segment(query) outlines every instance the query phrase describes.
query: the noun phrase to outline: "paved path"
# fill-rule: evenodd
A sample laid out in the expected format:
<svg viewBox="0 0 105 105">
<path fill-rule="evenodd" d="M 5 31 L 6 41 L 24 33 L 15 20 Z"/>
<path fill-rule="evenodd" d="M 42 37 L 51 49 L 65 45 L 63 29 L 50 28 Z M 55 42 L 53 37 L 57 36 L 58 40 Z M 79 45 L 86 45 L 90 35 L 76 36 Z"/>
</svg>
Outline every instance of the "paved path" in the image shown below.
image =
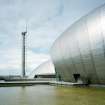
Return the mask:
<svg viewBox="0 0 105 105">
<path fill-rule="evenodd" d="M 6 86 L 25 86 L 38 85 L 58 85 L 62 86 L 60 85 L 65 86 L 81 86 L 86 84 L 80 83 L 75 83 L 67 82 L 59 81 L 61 82 L 55 81 L 1 81 L 0 84 L 1 87 Z"/>
<path fill-rule="evenodd" d="M 52 85 L 56 85 L 67 86 L 83 86 L 87 84 L 79 83 L 75 83 L 69 82 L 59 81 L 61 82 L 57 81 L 50 81 L 51 86 Z"/>
</svg>

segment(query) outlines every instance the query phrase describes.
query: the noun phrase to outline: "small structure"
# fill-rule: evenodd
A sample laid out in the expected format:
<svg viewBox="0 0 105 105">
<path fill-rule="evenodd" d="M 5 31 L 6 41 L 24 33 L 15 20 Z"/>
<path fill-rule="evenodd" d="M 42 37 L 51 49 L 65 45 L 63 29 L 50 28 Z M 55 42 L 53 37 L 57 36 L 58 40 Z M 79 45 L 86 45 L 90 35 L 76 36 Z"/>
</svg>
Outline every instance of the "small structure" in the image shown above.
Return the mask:
<svg viewBox="0 0 105 105">
<path fill-rule="evenodd" d="M 33 77 L 36 78 L 56 78 L 55 74 L 37 74 Z"/>
</svg>

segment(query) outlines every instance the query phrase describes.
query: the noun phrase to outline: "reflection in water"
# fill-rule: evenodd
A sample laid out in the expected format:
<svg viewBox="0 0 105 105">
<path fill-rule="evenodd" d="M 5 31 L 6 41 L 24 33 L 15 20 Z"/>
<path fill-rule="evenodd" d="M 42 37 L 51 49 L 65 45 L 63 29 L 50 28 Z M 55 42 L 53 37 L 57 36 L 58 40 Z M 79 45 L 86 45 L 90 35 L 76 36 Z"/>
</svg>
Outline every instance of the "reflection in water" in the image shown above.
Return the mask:
<svg viewBox="0 0 105 105">
<path fill-rule="evenodd" d="M 21 87 L 1 87 L 0 90 L 0 105 L 105 105 L 105 88 L 79 88 L 63 87 L 50 86 L 44 85 L 35 85 L 37 86 Z"/>
<path fill-rule="evenodd" d="M 55 88 L 52 86 L 42 86 L 39 85 L 37 86 L 21 87 L 4 87 L 0 88 L 0 105 L 55 105 Z"/>
</svg>

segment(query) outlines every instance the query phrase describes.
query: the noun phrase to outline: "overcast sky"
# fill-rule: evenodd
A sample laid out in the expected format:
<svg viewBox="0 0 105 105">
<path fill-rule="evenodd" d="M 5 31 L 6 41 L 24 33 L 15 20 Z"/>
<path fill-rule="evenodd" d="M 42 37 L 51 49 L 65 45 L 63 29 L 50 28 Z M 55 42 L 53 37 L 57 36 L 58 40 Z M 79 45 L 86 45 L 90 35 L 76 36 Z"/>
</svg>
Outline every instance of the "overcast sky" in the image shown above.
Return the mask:
<svg viewBox="0 0 105 105">
<path fill-rule="evenodd" d="M 81 17 L 86 14 L 93 9 L 105 3 L 105 0 L 0 0 L 0 75 L 6 75 L 21 74 L 21 47 L 22 39 L 21 32 L 25 30 L 26 23 L 28 27 L 27 44 L 27 74 L 28 74 L 33 70 L 40 64 L 50 59 L 50 56 L 49 51 L 51 46 L 57 37 L 63 32 L 73 23 Z"/>
</svg>

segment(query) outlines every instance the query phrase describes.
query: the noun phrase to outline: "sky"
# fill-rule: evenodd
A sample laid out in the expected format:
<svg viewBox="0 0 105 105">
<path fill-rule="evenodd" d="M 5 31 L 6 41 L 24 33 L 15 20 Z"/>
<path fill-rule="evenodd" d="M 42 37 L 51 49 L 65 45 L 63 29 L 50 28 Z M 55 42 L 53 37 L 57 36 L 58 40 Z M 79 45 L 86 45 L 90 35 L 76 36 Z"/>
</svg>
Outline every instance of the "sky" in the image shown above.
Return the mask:
<svg viewBox="0 0 105 105">
<path fill-rule="evenodd" d="M 26 38 L 26 46 L 27 44 L 26 50 L 27 48 L 26 55 L 26 61 L 27 63 L 26 68 L 26 72 L 28 76 L 36 67 L 37 67 L 42 63 L 46 61 L 51 59 L 50 54 L 50 49 L 54 42 L 61 34 L 63 32 L 72 24 L 81 17 L 88 13 L 88 12 L 101 5 L 105 3 L 105 0 L 0 0 L 0 75 L 21 75 L 21 67 L 22 41 L 22 37 L 21 32 L 26 30 L 25 29 L 27 23 L 27 30 L 28 32 Z"/>
</svg>

